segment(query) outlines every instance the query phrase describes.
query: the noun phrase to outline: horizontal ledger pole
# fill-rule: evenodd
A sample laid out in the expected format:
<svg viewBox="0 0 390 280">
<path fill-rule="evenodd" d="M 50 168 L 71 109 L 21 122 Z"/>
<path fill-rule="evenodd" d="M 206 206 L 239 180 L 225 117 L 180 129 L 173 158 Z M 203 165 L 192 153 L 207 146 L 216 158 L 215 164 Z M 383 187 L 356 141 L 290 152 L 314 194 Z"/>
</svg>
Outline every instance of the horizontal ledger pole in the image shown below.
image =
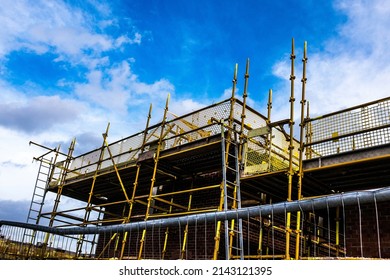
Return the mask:
<svg viewBox="0 0 390 280">
<path fill-rule="evenodd" d="M 263 216 L 288 212 L 306 211 L 310 211 L 335 207 L 370 203 L 386 201 L 390 201 L 390 187 L 367 191 L 361 191 L 330 195 L 314 198 L 287 202 L 248 207 L 240 209 L 224 211 L 195 214 L 178 217 L 152 220 L 115 225 L 105 226 L 78 227 L 62 228 L 58 228 L 32 224 L 10 221 L 0 221 L 0 227 L 5 225 L 40 231 L 61 235 L 90 234 L 120 232 L 148 229 L 152 229 L 160 227 L 183 225 L 189 224 L 190 225 L 219 221 L 258 216 Z"/>
</svg>

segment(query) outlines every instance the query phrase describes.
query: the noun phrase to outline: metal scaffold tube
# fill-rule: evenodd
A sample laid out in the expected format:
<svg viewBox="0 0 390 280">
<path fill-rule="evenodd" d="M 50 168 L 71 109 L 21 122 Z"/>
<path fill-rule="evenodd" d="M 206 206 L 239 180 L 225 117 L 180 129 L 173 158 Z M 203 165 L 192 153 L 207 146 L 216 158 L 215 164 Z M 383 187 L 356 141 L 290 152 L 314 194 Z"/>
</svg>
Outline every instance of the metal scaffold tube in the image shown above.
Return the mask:
<svg viewBox="0 0 390 280">
<path fill-rule="evenodd" d="M 128 223 L 130 220 L 132 216 L 132 212 L 135 202 L 135 198 L 137 189 L 141 166 L 141 163 L 137 163 L 137 168 L 135 177 L 133 185 L 133 189 L 129 207 L 128 215 L 124 222 L 124 223 Z M 144 131 L 142 143 L 140 149 L 140 153 L 143 153 L 145 149 L 145 145 L 147 140 L 147 135 L 151 117 L 152 111 L 152 104 L 150 104 L 146 125 Z M 122 259 L 124 255 L 124 251 L 127 240 L 128 234 L 127 232 L 123 235 L 122 246 L 120 255 L 120 259 Z"/>
<path fill-rule="evenodd" d="M 224 141 L 226 139 L 230 140 L 233 127 L 234 119 L 234 108 L 236 100 L 235 95 L 237 81 L 238 63 L 235 66 L 232 83 L 232 92 L 230 100 L 230 109 L 227 128 L 227 134 L 225 139 L 224 132 L 225 132 L 223 123 L 221 123 L 221 141 L 222 157 L 222 168 L 226 175 L 226 168 L 223 168 L 223 166 L 228 166 L 228 158 L 230 146 L 230 141 Z M 223 176 L 220 186 L 220 197 L 219 202 L 218 211 L 222 211 L 227 209 L 227 196 L 226 181 L 226 177 Z M 218 221 L 216 227 L 214 242 L 213 258 L 215 261 L 218 257 L 220 245 L 221 233 L 221 221 Z M 225 221 L 225 236 L 226 238 L 225 243 L 229 242 L 227 239 L 228 235 L 227 231 L 228 225 L 227 221 Z"/>
<path fill-rule="evenodd" d="M 348 206 L 352 205 L 374 203 L 390 201 L 390 187 L 370 191 L 361 191 L 330 195 L 309 199 L 303 199 L 290 202 L 286 202 L 248 207 L 238 209 L 223 211 L 195 214 L 178 217 L 155 220 L 148 220 L 118 225 L 91 227 L 56 228 L 46 226 L 9 221 L 0 221 L 0 226 L 6 225 L 42 231 L 54 234 L 63 235 L 90 234 L 117 232 L 123 232 L 135 230 L 152 229 L 158 227 L 172 226 L 186 224 L 193 225 L 199 223 L 199 221 L 208 222 L 222 221 L 232 219 L 272 215 L 284 213 L 287 211 L 293 212 L 300 211 L 308 211 L 331 208 Z"/>
<path fill-rule="evenodd" d="M 168 108 L 168 106 L 170 98 L 170 94 L 168 94 L 168 96 L 166 100 L 165 107 L 163 115 L 163 119 L 161 123 L 160 134 L 158 139 L 158 143 L 156 151 L 154 155 L 154 166 L 151 181 L 148 199 L 144 221 L 148 220 L 148 219 L 150 215 L 150 209 L 152 209 L 153 193 L 153 192 L 155 185 L 159 159 L 161 150 L 162 148 L 164 136 L 164 131 L 166 123 Z M 141 259 L 146 239 L 146 229 L 144 229 L 142 235 L 140 242 L 138 255 L 138 259 Z"/>
<path fill-rule="evenodd" d="M 299 159 L 298 182 L 298 187 L 297 185 L 298 190 L 297 199 L 300 200 L 302 193 L 303 177 L 304 173 L 303 168 L 303 162 L 304 142 L 303 137 L 304 139 L 305 119 L 304 117 L 305 111 L 306 98 L 305 95 L 307 78 L 306 77 L 307 53 L 307 42 L 304 42 L 304 53 L 302 61 L 303 63 L 303 76 L 301 81 L 302 83 L 302 87 L 301 108 L 300 131 Z M 301 213 L 300 211 L 297 212 L 296 231 L 296 247 L 295 258 L 298 259 L 299 255 L 300 237 L 301 231 L 300 227 Z"/>
<path fill-rule="evenodd" d="M 289 130 L 290 128 L 289 144 L 288 148 L 289 152 L 289 158 L 288 181 L 288 194 L 287 201 L 292 201 L 292 181 L 294 173 L 292 159 L 293 161 L 294 139 L 294 134 L 293 130 L 294 124 L 294 103 L 295 99 L 294 94 L 294 83 L 295 79 L 294 68 L 295 55 L 294 50 L 294 39 L 292 39 L 291 56 L 290 54 L 291 64 L 291 72 L 290 76 L 291 86 L 291 94 L 289 102 L 290 102 L 290 111 Z M 291 221 L 291 213 L 288 211 L 286 221 L 286 243 L 285 258 L 288 259 L 290 258 L 290 235 L 291 231 L 290 227 Z"/>
</svg>

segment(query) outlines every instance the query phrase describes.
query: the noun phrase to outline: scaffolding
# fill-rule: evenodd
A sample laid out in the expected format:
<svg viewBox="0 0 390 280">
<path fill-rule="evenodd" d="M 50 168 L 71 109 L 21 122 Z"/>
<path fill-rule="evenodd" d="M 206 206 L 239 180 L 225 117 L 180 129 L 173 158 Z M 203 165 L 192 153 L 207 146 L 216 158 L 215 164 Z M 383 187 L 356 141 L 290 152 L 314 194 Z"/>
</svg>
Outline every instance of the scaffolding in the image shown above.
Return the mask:
<svg viewBox="0 0 390 280">
<path fill-rule="evenodd" d="M 67 153 L 60 153 L 58 148 L 48 149 L 47 153 L 36 159 L 40 164 L 27 223 L 23 225 L 1 222 L 0 258 L 123 259 L 301 259 L 313 258 L 389 257 L 380 245 L 388 241 L 378 234 L 382 216 L 386 216 L 385 196 L 369 201 L 375 215 L 369 216 L 378 233 L 377 239 L 378 250 L 374 253 L 362 249 L 366 244 L 361 224 L 364 199 L 358 197 L 353 206 L 343 199 L 336 205 L 327 200 L 330 194 L 387 187 L 390 181 L 390 116 L 390 97 L 311 119 L 305 95 L 306 87 L 307 44 L 304 44 L 299 140 L 294 138 L 295 70 L 295 51 L 293 39 L 290 56 L 291 68 L 290 117 L 282 120 L 272 121 L 272 89 L 268 93 L 267 117 L 246 105 L 249 76 L 249 59 L 246 63 L 242 100 L 236 96 L 238 65 L 234 68 L 231 98 L 181 116 L 169 111 L 170 96 L 167 97 L 161 122 L 151 126 L 152 104 L 149 109 L 144 130 L 113 143 L 108 143 L 110 123 L 102 134 L 102 147 L 74 157 L 75 138 L 71 143 Z M 360 229 L 358 245 L 352 242 L 356 236 L 346 230 L 350 227 Z M 47 194 L 52 194 L 54 198 L 50 209 L 43 207 Z M 68 207 L 63 198 L 78 202 Z M 316 199 L 320 199 L 322 206 L 317 208 Z M 359 215 L 354 212 L 351 207 L 357 207 Z M 360 245 L 361 252 L 355 252 Z"/>
</svg>

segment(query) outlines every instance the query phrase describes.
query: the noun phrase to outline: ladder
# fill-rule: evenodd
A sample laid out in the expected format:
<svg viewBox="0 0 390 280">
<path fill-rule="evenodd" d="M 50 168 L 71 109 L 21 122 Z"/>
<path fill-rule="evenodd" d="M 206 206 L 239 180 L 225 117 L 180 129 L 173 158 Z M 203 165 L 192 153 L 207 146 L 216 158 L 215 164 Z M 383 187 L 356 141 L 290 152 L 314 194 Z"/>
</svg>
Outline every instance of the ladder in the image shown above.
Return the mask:
<svg viewBox="0 0 390 280">
<path fill-rule="evenodd" d="M 50 175 L 52 168 L 52 159 L 48 160 L 43 158 L 40 161 L 40 163 L 36 180 L 34 189 L 30 206 L 27 218 L 27 223 L 32 223 L 39 224 L 40 215 L 44 204 L 45 197 L 47 192 L 48 185 L 51 177 Z"/>
<path fill-rule="evenodd" d="M 28 213 L 26 222 L 29 223 L 38 225 L 40 220 L 41 214 L 43 207 L 48 188 L 52 175 L 52 159 L 48 160 L 44 158 L 41 158 L 37 175 L 34 189 Z M 22 245 L 24 243 L 33 244 L 35 241 L 36 231 L 24 229 Z"/>
<path fill-rule="evenodd" d="M 224 190 L 224 211 L 228 210 L 230 202 L 232 204 L 230 209 L 241 209 L 240 175 L 239 152 L 239 147 L 235 131 L 234 133 L 234 139 L 225 139 L 223 142 L 230 144 L 225 146 L 230 149 L 224 149 L 225 145 L 226 144 L 222 143 L 222 153 L 224 157 L 222 161 L 223 184 Z M 242 219 L 238 218 L 238 225 L 234 219 L 230 221 L 230 229 L 229 226 L 229 221 L 225 219 L 225 244 L 226 258 L 230 260 L 233 256 L 233 252 L 240 256 L 240 259 L 244 259 Z M 229 162 L 234 162 L 233 167 L 229 166 Z M 229 190 L 231 188 L 234 190 L 231 196 Z M 231 154 L 230 147 L 234 150 L 234 154 Z M 234 242 L 234 237 L 237 237 L 236 242 Z"/>
<path fill-rule="evenodd" d="M 240 173 L 239 152 L 239 145 L 235 131 L 233 131 L 233 138 L 231 133 L 227 133 L 228 137 L 225 137 L 225 131 L 223 123 L 221 123 L 221 137 L 222 159 L 222 180 L 221 187 L 223 194 L 223 210 L 226 211 L 230 209 L 241 209 Z M 239 256 L 240 259 L 244 259 L 243 231 L 242 220 L 240 217 L 239 219 L 227 220 L 224 221 L 225 255 L 226 260 L 232 259 L 234 254 Z"/>
</svg>

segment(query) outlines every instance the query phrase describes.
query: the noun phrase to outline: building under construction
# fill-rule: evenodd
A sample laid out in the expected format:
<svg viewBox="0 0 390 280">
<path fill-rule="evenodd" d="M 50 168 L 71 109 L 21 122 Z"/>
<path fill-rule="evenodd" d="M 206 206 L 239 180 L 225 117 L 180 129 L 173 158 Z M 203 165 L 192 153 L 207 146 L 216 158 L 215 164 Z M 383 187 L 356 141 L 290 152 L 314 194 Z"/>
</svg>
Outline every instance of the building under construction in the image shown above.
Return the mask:
<svg viewBox="0 0 390 280">
<path fill-rule="evenodd" d="M 101 147 L 81 155 L 73 155 L 76 141 L 72 141 L 67 152 L 61 152 L 59 148 L 51 149 L 37 159 L 39 168 L 26 224 L 0 220 L 0 259 L 260 259 L 365 258 L 390 258 L 390 192 L 387 188 L 390 184 L 390 97 L 320 116 L 311 117 L 305 95 L 307 55 L 304 47 L 299 112 L 295 115 L 295 55 L 293 42 L 291 52 L 291 90 L 289 102 L 290 116 L 282 120 L 272 120 L 272 91 L 269 92 L 268 105 L 264 115 L 246 105 L 249 74 L 249 60 L 245 68 L 243 96 L 236 98 L 237 66 L 234 71 L 231 98 L 182 116 L 177 116 L 169 112 L 169 95 L 160 124 L 150 124 L 152 105 L 145 120 L 145 130 L 113 143 L 108 143 L 109 125 L 103 134 Z"/>
</svg>

